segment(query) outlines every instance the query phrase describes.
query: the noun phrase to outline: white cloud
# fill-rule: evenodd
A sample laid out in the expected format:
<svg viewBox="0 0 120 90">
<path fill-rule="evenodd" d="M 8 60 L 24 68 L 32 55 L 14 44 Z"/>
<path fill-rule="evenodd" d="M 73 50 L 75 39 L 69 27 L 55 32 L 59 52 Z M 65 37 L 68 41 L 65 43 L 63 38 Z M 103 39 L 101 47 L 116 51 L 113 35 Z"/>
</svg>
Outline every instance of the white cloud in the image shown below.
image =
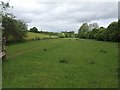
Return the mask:
<svg viewBox="0 0 120 90">
<path fill-rule="evenodd" d="M 97 22 L 97 23 L 106 27 L 107 25 L 113 21 L 116 21 L 118 17 L 118 0 L 114 0 L 114 3 L 113 0 L 91 0 L 91 2 L 88 0 L 65 0 L 43 0 L 10 0 L 10 5 L 14 6 L 14 9 L 13 7 L 12 11 L 16 17 L 23 20 L 28 23 L 29 28 L 35 26 L 41 30 L 41 29 L 43 30 L 56 31 L 73 30 L 77 32 L 77 31 L 82 23 L 86 22 L 88 23 L 93 22 Z"/>
</svg>

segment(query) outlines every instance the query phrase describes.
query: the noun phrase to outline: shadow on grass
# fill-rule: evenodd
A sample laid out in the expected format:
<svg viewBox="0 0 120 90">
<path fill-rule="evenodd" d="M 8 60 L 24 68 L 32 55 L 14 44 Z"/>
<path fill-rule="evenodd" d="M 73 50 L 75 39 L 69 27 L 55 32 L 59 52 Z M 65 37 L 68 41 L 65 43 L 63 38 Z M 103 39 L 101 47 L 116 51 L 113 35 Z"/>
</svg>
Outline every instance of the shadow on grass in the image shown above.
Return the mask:
<svg viewBox="0 0 120 90">
<path fill-rule="evenodd" d="M 6 46 L 7 44 L 7 46 L 20 44 L 30 42 L 28 41 L 20 41 L 16 42 L 7 42 Z"/>
</svg>

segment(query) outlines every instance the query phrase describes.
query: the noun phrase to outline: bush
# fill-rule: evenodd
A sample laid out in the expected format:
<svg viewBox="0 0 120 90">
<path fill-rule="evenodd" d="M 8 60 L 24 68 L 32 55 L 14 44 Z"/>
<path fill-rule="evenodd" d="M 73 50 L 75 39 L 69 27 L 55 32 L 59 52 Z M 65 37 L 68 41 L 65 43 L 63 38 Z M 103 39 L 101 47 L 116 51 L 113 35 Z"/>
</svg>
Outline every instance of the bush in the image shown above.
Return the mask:
<svg viewBox="0 0 120 90">
<path fill-rule="evenodd" d="M 59 38 L 65 38 L 66 37 L 64 33 L 59 33 L 58 37 L 59 35 Z"/>
</svg>

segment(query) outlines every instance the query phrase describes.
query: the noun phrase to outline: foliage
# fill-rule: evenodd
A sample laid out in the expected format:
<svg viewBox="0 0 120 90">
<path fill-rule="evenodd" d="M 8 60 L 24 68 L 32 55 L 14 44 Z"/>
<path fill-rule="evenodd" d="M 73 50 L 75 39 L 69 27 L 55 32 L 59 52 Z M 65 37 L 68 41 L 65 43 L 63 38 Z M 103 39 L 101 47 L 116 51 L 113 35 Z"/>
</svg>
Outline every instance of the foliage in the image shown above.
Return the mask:
<svg viewBox="0 0 120 90">
<path fill-rule="evenodd" d="M 83 23 L 83 24 L 78 31 L 79 37 L 82 38 L 86 38 L 86 35 L 89 30 L 89 27 L 87 23 Z"/>
<path fill-rule="evenodd" d="M 70 32 L 64 31 L 61 32 L 64 33 L 65 37 L 65 38 L 69 38 L 72 37 L 70 38 L 74 37 L 74 31 L 68 31 Z"/>
<path fill-rule="evenodd" d="M 5 16 L 10 14 L 10 15 L 12 14 L 7 12 L 8 8 L 10 8 L 9 2 L 6 3 L 2 1 L 0 1 L 0 10 L 1 8 L 0 12 L 0 16 Z"/>
<path fill-rule="evenodd" d="M 105 31 L 106 29 L 102 27 L 101 26 L 95 34 L 94 33 L 94 38 L 98 40 L 104 41 L 105 33 Z"/>
<path fill-rule="evenodd" d="M 113 22 L 106 28 L 102 27 L 98 28 L 94 28 L 92 31 L 88 29 L 87 24 L 83 24 L 80 28 L 78 32 L 79 37 L 81 38 L 94 39 L 104 41 L 110 41 L 119 42 L 120 40 L 120 23 L 119 25 L 120 21 L 120 20 L 117 22 Z"/>
<path fill-rule="evenodd" d="M 73 35 L 76 37 L 74 38 L 79 38 L 79 35 L 77 34 Z"/>
<path fill-rule="evenodd" d="M 30 32 L 38 33 L 39 32 L 37 28 L 35 27 L 31 28 L 30 27 Z"/>
<path fill-rule="evenodd" d="M 60 33 L 58 34 L 59 38 L 65 38 L 66 37 L 64 33 Z"/>
<path fill-rule="evenodd" d="M 9 42 L 14 42 L 23 41 L 26 34 L 27 29 L 27 25 L 22 21 L 17 19 L 15 19 L 15 17 L 12 13 L 8 13 L 8 11 L 6 11 L 10 8 L 9 3 L 8 1 L 7 3 L 1 2 L 0 6 L 1 4 L 1 7 L 2 11 L 1 9 L 2 23 L 2 28 L 3 36 L 6 37 L 6 41 Z"/>
<path fill-rule="evenodd" d="M 10 41 L 14 42 L 23 41 L 25 36 L 26 36 L 27 26 L 23 21 L 17 20 L 7 16 L 3 16 L 2 19 L 3 34 L 4 37 L 5 35 L 7 42 L 12 42 Z"/>
<path fill-rule="evenodd" d="M 59 37 L 57 36 L 53 36 L 53 34 L 50 38 L 49 35 L 44 34 L 42 33 L 43 34 L 39 33 L 27 32 L 25 39 L 28 40 L 39 40 L 47 38 L 48 39 L 54 39 Z"/>
<path fill-rule="evenodd" d="M 75 35 L 74 31 L 63 31 L 59 33 L 58 32 L 54 32 L 44 31 L 40 31 L 35 27 L 31 28 L 30 28 L 29 32 L 31 32 L 43 34 L 49 35 L 49 37 L 54 36 L 62 38 L 74 38 L 75 36 Z"/>
<path fill-rule="evenodd" d="M 104 33 L 106 34 L 105 39 L 108 41 L 119 41 L 120 40 L 119 37 L 120 39 L 119 33 L 120 35 L 120 30 L 118 28 L 118 22 L 112 22 L 107 28 L 106 32 Z"/>
</svg>

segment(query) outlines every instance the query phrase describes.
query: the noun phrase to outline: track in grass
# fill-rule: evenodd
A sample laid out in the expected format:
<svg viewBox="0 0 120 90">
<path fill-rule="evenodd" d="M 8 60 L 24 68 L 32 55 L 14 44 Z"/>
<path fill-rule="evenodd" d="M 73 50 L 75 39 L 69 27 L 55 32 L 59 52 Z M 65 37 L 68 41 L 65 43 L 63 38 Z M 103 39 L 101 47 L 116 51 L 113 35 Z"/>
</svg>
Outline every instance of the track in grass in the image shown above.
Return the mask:
<svg viewBox="0 0 120 90">
<path fill-rule="evenodd" d="M 29 88 L 27 87 L 34 88 L 39 88 L 44 87 L 42 88 L 53 87 L 68 87 L 72 88 L 76 87 L 89 88 L 95 88 L 95 87 L 99 88 L 99 87 L 103 88 L 108 87 L 106 88 L 118 87 L 118 71 L 117 73 L 118 65 L 118 51 L 117 53 L 118 48 L 117 43 L 103 42 L 102 42 L 90 40 L 62 39 L 55 39 L 53 40 L 46 40 L 34 41 L 13 45 L 9 45 L 7 48 L 7 52 L 8 58 L 7 62 L 3 63 L 3 85 L 4 89 L 6 87 L 11 88 L 9 87 L 15 88 L 19 87 L 24 88 Z"/>
</svg>

